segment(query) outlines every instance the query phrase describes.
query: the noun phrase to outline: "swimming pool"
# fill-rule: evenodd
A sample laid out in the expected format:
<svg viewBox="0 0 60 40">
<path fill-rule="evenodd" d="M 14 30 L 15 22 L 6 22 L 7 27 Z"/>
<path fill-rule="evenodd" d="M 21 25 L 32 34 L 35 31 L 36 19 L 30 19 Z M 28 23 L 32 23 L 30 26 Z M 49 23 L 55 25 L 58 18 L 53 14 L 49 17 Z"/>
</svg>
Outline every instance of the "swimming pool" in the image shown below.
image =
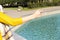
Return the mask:
<svg viewBox="0 0 60 40">
<path fill-rule="evenodd" d="M 57 14 L 46 16 L 39 18 L 33 19 L 27 22 L 20 27 L 20 28 L 15 31 L 16 33 L 25 38 L 28 40 L 60 40 L 60 13 Z"/>
</svg>

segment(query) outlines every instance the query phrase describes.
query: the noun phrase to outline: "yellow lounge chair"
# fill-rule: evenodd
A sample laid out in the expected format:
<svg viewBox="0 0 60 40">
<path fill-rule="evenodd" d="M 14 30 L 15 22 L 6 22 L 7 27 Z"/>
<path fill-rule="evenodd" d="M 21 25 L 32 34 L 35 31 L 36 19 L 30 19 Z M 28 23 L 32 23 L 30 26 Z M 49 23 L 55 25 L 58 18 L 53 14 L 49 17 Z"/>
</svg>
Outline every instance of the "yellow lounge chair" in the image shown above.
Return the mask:
<svg viewBox="0 0 60 40">
<path fill-rule="evenodd" d="M 1 12 L 0 13 L 0 22 L 10 25 L 15 26 L 21 24 L 22 24 L 22 18 L 21 17 L 19 18 L 13 18 Z"/>
<path fill-rule="evenodd" d="M 2 40 L 2 35 L 0 30 L 0 40 Z"/>
</svg>

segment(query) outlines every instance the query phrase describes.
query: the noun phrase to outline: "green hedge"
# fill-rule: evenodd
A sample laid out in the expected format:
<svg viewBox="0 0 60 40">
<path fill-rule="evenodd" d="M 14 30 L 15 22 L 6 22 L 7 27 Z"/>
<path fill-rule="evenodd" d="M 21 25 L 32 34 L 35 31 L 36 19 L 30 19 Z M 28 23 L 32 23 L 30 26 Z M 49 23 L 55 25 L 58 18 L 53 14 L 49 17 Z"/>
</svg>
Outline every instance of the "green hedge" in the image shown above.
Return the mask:
<svg viewBox="0 0 60 40">
<path fill-rule="evenodd" d="M 49 2 L 45 2 L 43 3 L 28 3 L 28 8 L 33 8 L 40 7 L 51 6 L 60 6 L 60 2 L 55 2 L 47 3 Z"/>
</svg>

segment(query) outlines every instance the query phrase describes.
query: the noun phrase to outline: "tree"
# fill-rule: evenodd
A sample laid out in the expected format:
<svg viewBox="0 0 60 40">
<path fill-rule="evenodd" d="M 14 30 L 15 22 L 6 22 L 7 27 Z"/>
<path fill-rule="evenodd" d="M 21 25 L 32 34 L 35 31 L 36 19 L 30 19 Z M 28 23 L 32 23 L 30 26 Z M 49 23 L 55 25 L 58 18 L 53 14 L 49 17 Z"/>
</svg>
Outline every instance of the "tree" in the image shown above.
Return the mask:
<svg viewBox="0 0 60 40">
<path fill-rule="evenodd" d="M 15 4 L 16 2 L 17 4 L 15 5 L 19 6 L 26 7 L 35 8 L 35 7 L 48 6 L 59 5 L 60 4 L 60 0 L 0 0 L 0 4 L 4 5 L 5 4 L 10 4 L 8 5 L 14 6 Z"/>
</svg>

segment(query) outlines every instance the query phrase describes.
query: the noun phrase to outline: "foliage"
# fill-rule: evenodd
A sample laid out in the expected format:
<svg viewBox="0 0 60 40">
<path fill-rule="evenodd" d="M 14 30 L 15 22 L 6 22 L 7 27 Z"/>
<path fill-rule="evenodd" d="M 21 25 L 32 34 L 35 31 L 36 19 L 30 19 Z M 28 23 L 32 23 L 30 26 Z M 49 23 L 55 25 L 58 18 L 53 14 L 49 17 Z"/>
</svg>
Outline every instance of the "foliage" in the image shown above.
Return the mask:
<svg viewBox="0 0 60 40">
<path fill-rule="evenodd" d="M 17 6 L 15 5 L 19 6 L 31 8 L 41 7 L 48 6 L 59 6 L 60 4 L 60 0 L 0 0 L 0 4 L 4 5 L 7 4 L 9 5 L 7 6 L 15 6 L 13 5 Z"/>
</svg>

